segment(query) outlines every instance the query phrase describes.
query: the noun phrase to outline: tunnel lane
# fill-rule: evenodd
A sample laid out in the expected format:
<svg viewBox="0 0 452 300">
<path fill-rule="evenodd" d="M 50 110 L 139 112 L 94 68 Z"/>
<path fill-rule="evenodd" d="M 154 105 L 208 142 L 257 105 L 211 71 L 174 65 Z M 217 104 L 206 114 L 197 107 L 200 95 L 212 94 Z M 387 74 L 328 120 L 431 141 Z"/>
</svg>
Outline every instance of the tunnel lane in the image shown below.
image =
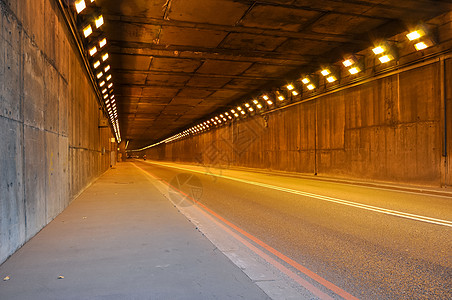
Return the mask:
<svg viewBox="0 0 452 300">
<path fill-rule="evenodd" d="M 196 176 L 202 184 L 202 195 L 197 200 L 213 212 L 283 255 L 289 259 L 343 290 L 359 298 L 402 298 L 425 297 L 441 299 L 450 297 L 451 259 L 450 198 L 384 190 L 324 182 L 306 183 L 300 186 L 301 179 L 242 172 L 218 176 L 190 166 L 176 166 L 135 161 L 136 165 L 150 174 L 169 183 L 179 174 L 188 173 Z"/>
</svg>

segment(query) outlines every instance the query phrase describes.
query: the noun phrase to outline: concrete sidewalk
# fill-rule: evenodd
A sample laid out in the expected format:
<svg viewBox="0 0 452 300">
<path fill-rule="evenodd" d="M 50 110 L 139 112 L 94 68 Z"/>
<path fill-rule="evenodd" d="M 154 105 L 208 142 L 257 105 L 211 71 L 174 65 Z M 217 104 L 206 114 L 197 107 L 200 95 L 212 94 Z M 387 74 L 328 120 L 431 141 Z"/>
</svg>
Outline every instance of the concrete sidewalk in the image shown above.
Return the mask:
<svg viewBox="0 0 452 300">
<path fill-rule="evenodd" d="M 123 163 L 106 173 L 91 186 L 60 215 L 4 263 L 0 268 L 0 299 L 268 299 L 267 295 L 256 285 L 189 222 L 136 168 L 129 164 Z M 11 278 L 6 281 L 1 280 L 7 276 Z"/>
</svg>

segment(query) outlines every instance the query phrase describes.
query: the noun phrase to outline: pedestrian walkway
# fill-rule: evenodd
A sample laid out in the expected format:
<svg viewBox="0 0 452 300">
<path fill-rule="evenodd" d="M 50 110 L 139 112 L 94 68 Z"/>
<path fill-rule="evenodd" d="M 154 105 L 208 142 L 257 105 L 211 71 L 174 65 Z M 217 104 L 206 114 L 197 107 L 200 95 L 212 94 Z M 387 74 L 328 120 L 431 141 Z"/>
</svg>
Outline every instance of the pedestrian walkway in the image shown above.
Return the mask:
<svg viewBox="0 0 452 300">
<path fill-rule="evenodd" d="M 10 276 L 8 281 L 0 280 L 0 299 L 268 299 L 267 295 L 190 223 L 152 184 L 137 168 L 128 163 L 122 163 L 104 174 L 53 221 L 4 263 L 0 268 L 1 279 Z"/>
</svg>

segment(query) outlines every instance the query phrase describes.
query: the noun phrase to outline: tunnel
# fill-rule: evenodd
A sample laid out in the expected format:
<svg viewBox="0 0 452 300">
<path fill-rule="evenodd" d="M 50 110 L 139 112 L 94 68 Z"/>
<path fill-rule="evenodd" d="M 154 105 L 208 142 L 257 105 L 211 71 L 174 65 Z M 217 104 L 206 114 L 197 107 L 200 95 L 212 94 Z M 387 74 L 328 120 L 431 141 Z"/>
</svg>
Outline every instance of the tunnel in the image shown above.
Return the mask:
<svg viewBox="0 0 452 300">
<path fill-rule="evenodd" d="M 452 299 L 452 2 L 448 0 L 0 0 L 0 299 Z"/>
</svg>

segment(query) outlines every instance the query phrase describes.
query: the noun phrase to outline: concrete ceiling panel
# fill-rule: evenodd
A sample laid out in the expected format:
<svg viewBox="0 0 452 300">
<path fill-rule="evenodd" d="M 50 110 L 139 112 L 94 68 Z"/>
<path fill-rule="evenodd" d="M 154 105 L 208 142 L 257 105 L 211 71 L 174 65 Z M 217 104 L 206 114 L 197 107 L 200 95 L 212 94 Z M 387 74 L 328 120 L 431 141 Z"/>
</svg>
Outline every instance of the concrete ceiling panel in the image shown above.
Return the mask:
<svg viewBox="0 0 452 300">
<path fill-rule="evenodd" d="M 192 77 L 189 75 L 185 76 L 175 75 L 170 75 L 154 74 L 150 73 L 152 74 L 147 75 L 147 79 L 146 84 L 149 85 L 151 84 L 156 85 L 161 85 L 166 86 L 166 85 L 170 86 L 175 85 L 182 85 L 186 83 Z"/>
<path fill-rule="evenodd" d="M 235 49 L 261 51 L 273 51 L 285 41 L 288 39 L 284 37 L 275 37 L 262 35 L 258 35 L 246 33 L 231 33 L 226 37 L 221 46 L 223 48 L 231 49 Z"/>
<path fill-rule="evenodd" d="M 119 96 L 125 96 L 140 97 L 142 92 L 142 88 L 140 87 L 122 86 L 115 89 L 117 90 L 116 94 Z"/>
<path fill-rule="evenodd" d="M 105 29 L 108 34 L 110 41 L 135 42 L 140 42 L 155 43 L 158 41 L 160 26 L 148 25 L 149 24 L 131 23 L 122 22 L 112 23 L 106 22 Z"/>
<path fill-rule="evenodd" d="M 268 80 L 245 79 L 244 79 L 233 79 L 224 87 L 227 88 L 250 88 L 250 90 L 260 87 L 266 84 L 267 85 L 275 84 L 275 82 L 272 82 Z"/>
<path fill-rule="evenodd" d="M 212 94 L 212 91 L 198 88 L 184 88 L 179 92 L 178 97 L 182 97 L 196 99 L 202 99 Z"/>
<path fill-rule="evenodd" d="M 297 69 L 297 67 L 284 66 L 278 65 L 260 64 L 256 63 L 245 72 L 244 75 L 266 76 L 270 78 L 275 78 L 284 76 L 284 75 Z"/>
<path fill-rule="evenodd" d="M 169 104 L 171 105 L 166 106 L 164 110 L 163 109 L 163 113 L 174 113 L 183 112 L 183 113 L 192 108 L 191 107 L 190 105 L 177 105 Z"/>
<path fill-rule="evenodd" d="M 278 29 L 286 31 L 298 31 L 303 28 L 303 26 L 319 17 L 321 13 L 317 11 L 274 6 L 272 5 L 264 5 L 258 4 L 253 7 L 250 12 L 249 11 L 243 20 L 242 19 L 241 25 L 245 26 L 270 29 Z"/>
<path fill-rule="evenodd" d="M 302 55 L 316 55 L 320 54 L 325 53 L 341 45 L 341 43 L 336 42 L 315 40 L 299 39 L 289 39 L 279 47 L 276 50 L 277 52 L 299 54 Z"/>
<path fill-rule="evenodd" d="M 211 0 L 207 1 L 203 0 L 194 0 L 190 1 L 184 0 L 172 0 L 168 18 L 173 20 L 213 24 L 224 25 L 232 25 L 236 24 L 249 8 L 249 5 L 235 1 L 227 0 Z"/>
<path fill-rule="evenodd" d="M 128 70 L 148 70 L 151 63 L 151 57 L 147 56 L 139 55 L 114 54 L 111 54 L 111 60 L 110 58 L 111 65 L 113 69 Z"/>
<path fill-rule="evenodd" d="M 167 26 L 162 28 L 162 33 L 160 37 L 159 44 L 164 45 L 179 45 L 196 47 L 209 48 L 213 48 L 217 47 L 220 42 L 226 37 L 227 33 L 228 32 L 222 31 L 206 30 L 194 28 L 169 27 Z"/>
<path fill-rule="evenodd" d="M 347 15 L 341 14 L 331 13 L 322 17 L 314 23 L 311 27 L 312 31 L 319 33 L 332 34 L 360 34 L 364 33 L 385 23 L 385 21 L 381 19 L 369 18 L 370 17 L 358 16 Z"/>
<path fill-rule="evenodd" d="M 175 88 L 152 87 L 144 87 L 142 91 L 142 96 L 145 97 L 153 97 L 164 98 L 168 98 L 172 99 L 179 91 L 179 89 Z"/>
<path fill-rule="evenodd" d="M 141 84 L 145 85 L 146 81 L 147 74 L 139 73 L 116 73 L 118 74 L 116 77 L 116 82 L 117 84 L 126 85 L 131 84 L 129 85 L 136 84 Z"/>
<path fill-rule="evenodd" d="M 175 105 L 184 104 L 192 106 L 195 106 L 200 103 L 201 100 L 200 99 L 196 99 L 184 97 L 181 97 L 177 96 L 172 99 L 171 104 L 177 104 Z"/>
<path fill-rule="evenodd" d="M 211 77 L 202 77 L 194 76 L 187 84 L 187 86 L 194 87 L 218 88 L 222 87 L 231 80 L 231 78 Z"/>
<path fill-rule="evenodd" d="M 125 1 L 121 0 L 96 0 L 97 4 L 103 8 L 105 12 L 111 14 L 128 16 L 135 17 L 150 17 L 159 18 L 163 17 L 165 11 L 164 9 L 164 5 L 168 0 L 155 0 L 151 1 L 145 0 L 129 0 Z"/>
<path fill-rule="evenodd" d="M 182 72 L 189 73 L 193 72 L 200 66 L 201 62 L 196 60 L 189 59 L 169 58 L 160 57 L 158 58 L 153 58 L 150 70 L 153 71 L 161 71 Z"/>
<path fill-rule="evenodd" d="M 211 60 L 206 60 L 203 64 L 197 71 L 197 73 L 204 74 L 213 74 L 234 75 L 238 75 L 242 73 L 250 67 L 253 64 L 249 62 L 233 62 L 229 61 Z"/>
<path fill-rule="evenodd" d="M 139 107 L 143 108 L 144 107 L 148 107 L 149 105 L 156 106 L 164 106 L 170 102 L 172 100 L 167 97 L 163 98 L 156 97 L 150 98 L 152 97 L 142 97 L 141 99 L 140 97 L 140 102 L 138 103 Z"/>
<path fill-rule="evenodd" d="M 220 100 L 218 99 L 225 100 L 234 100 L 239 96 L 243 96 L 245 92 L 237 91 L 223 90 L 219 90 L 213 94 L 206 99 L 208 102 L 209 98 L 211 100 Z"/>
</svg>

